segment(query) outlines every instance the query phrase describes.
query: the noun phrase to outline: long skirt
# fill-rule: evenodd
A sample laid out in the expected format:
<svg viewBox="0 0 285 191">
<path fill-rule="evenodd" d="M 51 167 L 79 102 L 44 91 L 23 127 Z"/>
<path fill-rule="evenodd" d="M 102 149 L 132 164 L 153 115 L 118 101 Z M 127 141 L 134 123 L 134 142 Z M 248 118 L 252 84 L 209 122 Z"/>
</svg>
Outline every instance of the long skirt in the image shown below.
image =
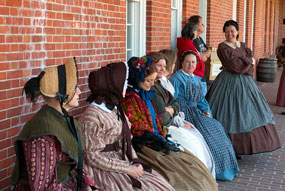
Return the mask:
<svg viewBox="0 0 285 191">
<path fill-rule="evenodd" d="M 283 67 L 283 70 L 280 80 L 278 91 L 276 103 L 278 106 L 282 106 L 285 107 L 285 64 Z"/>
<path fill-rule="evenodd" d="M 152 165 L 153 169 L 154 169 L 158 172 L 173 186 L 176 191 L 214 191 L 218 190 L 215 179 L 213 177 L 210 172 L 202 162 L 197 158 L 193 154 L 186 150 L 183 153 L 182 151 L 176 152 L 171 151 L 168 155 L 163 154 L 165 153 L 155 151 L 147 147 L 143 147 L 141 153 L 137 153 L 139 158 Z"/>
<path fill-rule="evenodd" d="M 216 177 L 215 170 L 215 164 L 210 150 L 202 135 L 200 133 L 195 127 L 193 128 L 178 127 L 174 126 L 170 126 L 169 128 L 168 126 L 168 132 L 171 136 L 172 137 L 171 141 L 178 142 L 181 146 L 189 151 L 193 154 L 200 160 L 201 160 L 208 169 L 212 174 L 214 178 Z"/>
<path fill-rule="evenodd" d="M 193 124 L 197 128 L 204 138 L 210 150 L 215 162 L 216 179 L 221 180 L 232 181 L 235 176 L 239 170 L 238 165 L 233 147 L 229 138 L 221 124 L 217 120 L 208 117 L 203 114 L 197 107 L 191 106 L 189 107 L 186 102 L 178 99 L 177 101 L 180 105 L 181 110 L 185 115 L 185 120 Z"/>
<path fill-rule="evenodd" d="M 251 76 L 240 74 L 234 74 L 226 71 L 222 71 L 215 80 L 209 90 L 206 97 L 212 110 L 213 117 L 220 121 L 223 126 L 230 137 L 235 150 L 237 154 L 251 154 L 272 151 L 280 147 L 280 142 L 274 125 L 275 123 L 274 117 L 264 96 L 258 87 L 255 81 Z"/>
<path fill-rule="evenodd" d="M 157 191 L 174 191 L 174 190 L 170 184 L 160 175 L 154 170 L 153 169 L 151 173 L 144 171 L 144 175 L 138 178 L 142 185 L 142 188 L 140 189 L 133 187 L 132 184 L 130 177 L 127 174 L 119 173 L 109 170 L 105 170 L 96 168 L 89 166 L 85 166 L 85 169 L 87 173 L 94 182 L 95 186 L 100 190 L 105 191 Z M 100 153 L 106 157 L 111 159 L 109 160 L 122 160 L 121 157 L 121 153 L 113 151 L 109 152 Z"/>
</svg>

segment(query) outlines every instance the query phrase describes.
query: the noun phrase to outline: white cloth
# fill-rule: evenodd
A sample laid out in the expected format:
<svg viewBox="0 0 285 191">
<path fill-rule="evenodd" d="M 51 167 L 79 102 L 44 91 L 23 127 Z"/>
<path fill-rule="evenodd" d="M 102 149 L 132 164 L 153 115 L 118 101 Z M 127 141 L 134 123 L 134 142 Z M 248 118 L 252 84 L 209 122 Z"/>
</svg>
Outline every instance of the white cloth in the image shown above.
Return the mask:
<svg viewBox="0 0 285 191">
<path fill-rule="evenodd" d="M 164 76 L 158 80 L 162 83 L 160 84 L 173 95 L 174 95 L 175 91 L 173 86 L 169 80 Z"/>
<path fill-rule="evenodd" d="M 215 163 L 209 148 L 203 137 L 200 133 L 196 128 L 187 128 L 183 127 L 169 126 L 168 128 L 168 132 L 171 136 L 173 141 L 178 143 L 193 154 L 204 163 L 213 176 L 215 178 L 216 178 L 215 169 Z"/>
</svg>

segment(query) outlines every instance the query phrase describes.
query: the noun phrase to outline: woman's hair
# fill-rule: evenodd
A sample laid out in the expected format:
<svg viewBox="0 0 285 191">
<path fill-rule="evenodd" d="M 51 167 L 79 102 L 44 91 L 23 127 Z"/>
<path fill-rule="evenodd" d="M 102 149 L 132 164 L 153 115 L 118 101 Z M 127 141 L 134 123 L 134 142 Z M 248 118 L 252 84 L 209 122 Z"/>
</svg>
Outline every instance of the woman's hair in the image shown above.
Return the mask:
<svg viewBox="0 0 285 191">
<path fill-rule="evenodd" d="M 164 49 L 159 51 L 160 52 L 166 57 L 166 69 L 169 73 L 172 68 L 174 64 L 175 65 L 176 64 L 177 56 L 175 51 L 173 50 L 168 49 Z"/>
<path fill-rule="evenodd" d="M 195 15 L 191 16 L 188 20 L 188 23 L 192 23 L 196 25 L 198 25 L 200 23 L 200 19 L 201 19 L 203 18 L 199 15 Z"/>
<path fill-rule="evenodd" d="M 146 69 L 145 73 L 145 77 L 147 77 L 151 75 L 152 75 L 152 74 L 157 72 L 157 70 L 154 64 L 154 62 Z"/>
<path fill-rule="evenodd" d="M 233 20 L 229 20 L 225 22 L 223 28 L 223 32 L 225 32 L 225 28 L 230 26 L 234 26 L 238 32 L 239 30 L 239 26 L 237 22 Z M 238 40 L 239 35 L 238 33 L 237 38 Z"/>
<path fill-rule="evenodd" d="M 150 52 L 148 55 L 148 56 L 153 58 L 155 64 L 156 63 L 160 61 L 158 60 L 164 59 L 167 63 L 167 59 L 163 53 L 157 52 Z"/>
<path fill-rule="evenodd" d="M 182 64 L 187 56 L 192 54 L 193 55 L 196 57 L 196 61 L 198 64 L 199 61 L 197 53 L 191 50 L 187 50 L 183 52 L 180 59 L 180 61 Z"/>
<path fill-rule="evenodd" d="M 192 23 L 186 23 L 184 26 L 183 30 L 182 28 L 181 36 L 188 40 L 192 40 L 194 39 L 194 35 L 195 31 L 199 28 L 198 27 L 196 24 Z"/>
</svg>

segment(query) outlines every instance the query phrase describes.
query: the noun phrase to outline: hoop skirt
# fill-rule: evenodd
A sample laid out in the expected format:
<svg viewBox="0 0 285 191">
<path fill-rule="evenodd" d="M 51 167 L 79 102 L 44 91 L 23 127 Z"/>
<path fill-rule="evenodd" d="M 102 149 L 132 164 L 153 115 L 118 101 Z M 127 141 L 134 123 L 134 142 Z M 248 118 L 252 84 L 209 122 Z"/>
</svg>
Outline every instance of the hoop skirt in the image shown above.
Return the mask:
<svg viewBox="0 0 285 191">
<path fill-rule="evenodd" d="M 229 133 L 231 139 L 236 153 L 239 154 L 250 154 L 271 151 L 280 147 L 280 142 L 274 125 L 275 123 L 274 117 L 264 96 L 258 87 L 254 79 L 250 75 L 238 74 L 226 71 L 222 71 L 217 77 L 210 88 L 206 97 L 211 108 L 214 118 L 221 122 L 227 133 Z"/>
</svg>

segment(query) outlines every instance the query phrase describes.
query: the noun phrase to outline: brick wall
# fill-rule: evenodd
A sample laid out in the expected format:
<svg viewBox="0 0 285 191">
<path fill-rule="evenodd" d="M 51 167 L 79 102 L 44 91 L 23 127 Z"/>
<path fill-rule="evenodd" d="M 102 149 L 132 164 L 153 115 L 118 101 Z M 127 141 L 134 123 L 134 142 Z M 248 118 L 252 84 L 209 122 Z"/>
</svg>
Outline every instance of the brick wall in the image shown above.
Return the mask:
<svg viewBox="0 0 285 191">
<path fill-rule="evenodd" d="M 247 0 L 246 9 L 247 10 L 246 13 L 246 27 L 245 42 L 247 46 L 247 47 L 251 47 L 252 45 L 252 38 L 253 40 L 252 31 L 252 27 L 254 22 L 253 22 L 252 18 L 253 14 L 252 9 L 253 11 L 253 0 Z"/>
<path fill-rule="evenodd" d="M 266 1 L 255 1 L 254 22 L 254 34 L 253 49 L 254 55 L 257 57 L 263 57 L 264 55 L 264 47 L 265 35 L 264 37 L 265 29 L 265 15 L 266 5 Z"/>
<path fill-rule="evenodd" d="M 224 41 L 225 37 L 222 29 L 225 22 L 226 21 L 232 19 L 233 5 L 233 1 L 210 0 L 209 0 L 208 3 L 207 10 L 208 8 L 207 17 L 207 37 L 206 35 L 208 45 L 214 47 L 218 47 L 218 44 Z"/>
<path fill-rule="evenodd" d="M 183 27 L 188 20 L 189 17 L 193 15 L 199 15 L 199 0 L 183 0 L 182 5 L 182 30 L 183 28 Z"/>
<path fill-rule="evenodd" d="M 125 61 L 126 43 L 126 0 L 111 0 L 113 1 L 99 0 L 94 1 L 88 0 L 46 0 L 42 1 L 24 0 L 0 0 L 0 190 L 9 190 L 10 181 L 9 177 L 13 168 L 13 163 L 15 159 L 14 154 L 13 143 L 21 128 L 26 121 L 40 108 L 41 104 L 32 105 L 22 97 L 22 88 L 25 82 L 32 76 L 39 74 L 45 65 L 57 65 L 63 63 L 68 57 L 75 56 L 77 57 L 79 72 L 79 85 L 82 92 L 80 103 L 80 107 L 72 112 L 78 116 L 86 105 L 85 100 L 88 94 L 87 79 L 89 71 L 113 61 Z"/>
<path fill-rule="evenodd" d="M 167 48 L 170 48 L 171 40 L 171 1 L 169 0 L 147 0 L 146 17 L 146 53 L 153 51 L 156 51 Z"/>
<path fill-rule="evenodd" d="M 240 0 L 238 1 L 237 2 L 237 6 L 236 10 L 237 12 L 236 19 L 237 17 L 236 21 L 238 22 L 239 26 L 239 41 L 243 42 L 243 38 L 245 34 L 244 33 L 244 19 L 245 21 L 244 15 L 245 11 L 244 13 L 245 5 L 244 7 L 245 0 Z"/>
<path fill-rule="evenodd" d="M 279 47 L 282 43 L 282 38 L 285 38 L 285 24 L 283 24 L 283 19 L 285 19 L 285 0 L 280 0 L 279 3 L 279 13 L 278 17 L 279 15 L 278 22 L 278 33 L 277 31 L 278 37 L 278 45 Z"/>
</svg>

